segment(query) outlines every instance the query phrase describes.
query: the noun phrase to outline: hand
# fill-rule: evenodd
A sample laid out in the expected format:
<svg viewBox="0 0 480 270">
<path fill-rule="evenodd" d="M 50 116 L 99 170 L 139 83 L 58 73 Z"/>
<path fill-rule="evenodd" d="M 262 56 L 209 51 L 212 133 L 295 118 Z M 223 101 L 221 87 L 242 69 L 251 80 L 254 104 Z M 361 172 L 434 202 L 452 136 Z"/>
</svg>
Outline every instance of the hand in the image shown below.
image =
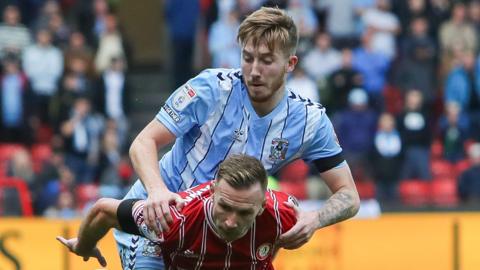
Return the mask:
<svg viewBox="0 0 480 270">
<path fill-rule="evenodd" d="M 316 212 L 303 212 L 295 205 L 291 201 L 285 202 L 286 205 L 295 210 L 297 218 L 296 224 L 288 231 L 281 235 L 279 240 L 278 245 L 286 249 L 296 249 L 300 247 L 309 241 L 318 227 L 318 218 Z"/>
<path fill-rule="evenodd" d="M 163 232 L 167 232 L 170 230 L 169 225 L 174 221 L 171 215 L 169 205 L 174 202 L 177 210 L 181 210 L 184 205 L 184 200 L 178 194 L 168 191 L 162 191 L 157 192 L 150 192 L 147 199 L 146 199 L 143 211 L 144 219 L 146 224 L 149 229 L 155 231 L 156 234 L 159 235 Z"/>
<path fill-rule="evenodd" d="M 60 236 L 55 237 L 58 241 L 69 249 L 69 251 L 83 258 L 84 261 L 88 261 L 90 257 L 92 257 L 97 258 L 97 259 L 99 263 L 102 267 L 106 267 L 107 265 L 106 259 L 103 257 L 99 249 L 96 247 L 89 251 L 82 251 L 78 249 L 78 238 L 66 239 Z"/>
</svg>

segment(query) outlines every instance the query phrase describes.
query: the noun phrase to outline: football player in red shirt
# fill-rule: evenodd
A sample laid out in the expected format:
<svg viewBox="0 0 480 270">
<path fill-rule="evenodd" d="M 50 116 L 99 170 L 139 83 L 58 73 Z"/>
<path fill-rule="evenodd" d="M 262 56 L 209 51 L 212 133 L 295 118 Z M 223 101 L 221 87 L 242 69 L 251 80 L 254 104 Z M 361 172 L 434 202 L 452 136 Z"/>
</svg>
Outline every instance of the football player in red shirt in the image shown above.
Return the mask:
<svg viewBox="0 0 480 270">
<path fill-rule="evenodd" d="M 244 155 L 234 155 L 221 163 L 216 179 L 180 193 L 185 204 L 181 212 L 172 205 L 170 209 L 174 222 L 168 232 L 157 234 L 146 226 L 143 215 L 144 200 L 128 199 L 130 200 L 101 199 L 94 205 L 81 225 L 78 237 L 67 240 L 61 237 L 56 238 L 72 252 L 85 258 L 96 257 L 102 266 L 107 265 L 96 244 L 112 227 L 150 239 L 157 246 L 151 246 L 163 257 L 168 269 L 273 269 L 272 261 L 277 248 L 276 244 L 281 234 L 289 230 L 296 223 L 295 199 L 287 194 L 267 189 L 267 175 L 263 166 L 257 159 Z"/>
</svg>

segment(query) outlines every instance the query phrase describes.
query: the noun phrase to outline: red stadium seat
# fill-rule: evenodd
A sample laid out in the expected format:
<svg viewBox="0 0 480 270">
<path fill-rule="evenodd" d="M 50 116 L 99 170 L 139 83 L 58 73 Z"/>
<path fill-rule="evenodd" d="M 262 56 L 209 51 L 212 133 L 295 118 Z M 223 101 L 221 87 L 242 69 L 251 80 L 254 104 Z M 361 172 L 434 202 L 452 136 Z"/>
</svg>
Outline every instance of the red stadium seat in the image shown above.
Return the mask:
<svg viewBox="0 0 480 270">
<path fill-rule="evenodd" d="M 409 179 L 407 180 L 402 180 L 399 185 L 399 193 L 400 199 L 405 205 L 416 206 L 420 206 L 425 205 L 429 203 L 429 183 L 421 180 L 413 179 Z"/>
<path fill-rule="evenodd" d="M 93 184 L 79 184 L 75 190 L 75 195 L 78 209 L 83 209 L 88 203 L 96 201 L 99 197 L 99 189 L 97 185 Z"/>
<path fill-rule="evenodd" d="M 376 187 L 373 181 L 356 181 L 355 184 L 360 197 L 360 199 L 364 200 L 365 199 L 370 199 L 375 198 L 376 191 Z"/>
<path fill-rule="evenodd" d="M 8 205 L 11 209 L 19 207 L 18 208 L 22 216 L 32 216 L 33 214 L 32 206 L 31 195 L 26 183 L 22 180 L 17 178 L 6 177 L 4 178 L 0 178 L 0 217 L 8 212 L 4 207 Z M 8 189 L 11 191 L 15 191 L 16 196 L 6 196 L 7 190 Z M 9 193 L 12 194 L 12 192 Z"/>
<path fill-rule="evenodd" d="M 290 182 L 295 183 L 306 182 L 308 177 L 309 169 L 308 165 L 302 160 L 297 160 L 282 168 L 280 172 L 279 179 L 280 182 Z"/>
<path fill-rule="evenodd" d="M 446 160 L 441 159 L 439 160 L 432 160 L 430 164 L 431 173 L 433 178 L 454 178 L 456 177 L 456 173 L 455 169 L 454 164 Z"/>
<path fill-rule="evenodd" d="M 442 159 L 443 153 L 443 145 L 441 141 L 437 139 L 433 141 L 433 142 L 430 149 L 431 155 L 432 160 L 437 160 Z"/>
<path fill-rule="evenodd" d="M 435 179 L 430 183 L 431 197 L 432 203 L 437 206 L 441 206 L 452 207 L 457 205 L 458 203 L 457 186 L 456 179 L 448 178 L 438 178 L 440 179 Z"/>
<path fill-rule="evenodd" d="M 32 146 L 31 151 L 31 155 L 33 164 L 33 168 L 35 172 L 39 173 L 41 170 L 42 163 L 48 160 L 52 157 L 52 150 L 50 145 L 48 144 L 37 144 Z"/>
<path fill-rule="evenodd" d="M 454 165 L 455 169 L 455 173 L 458 177 L 459 176 L 466 170 L 471 167 L 471 163 L 470 160 L 466 159 L 458 162 Z"/>
<path fill-rule="evenodd" d="M 296 183 L 285 181 L 283 182 L 279 182 L 280 190 L 295 197 L 299 200 L 303 200 L 308 199 L 307 192 L 306 181 Z"/>
</svg>

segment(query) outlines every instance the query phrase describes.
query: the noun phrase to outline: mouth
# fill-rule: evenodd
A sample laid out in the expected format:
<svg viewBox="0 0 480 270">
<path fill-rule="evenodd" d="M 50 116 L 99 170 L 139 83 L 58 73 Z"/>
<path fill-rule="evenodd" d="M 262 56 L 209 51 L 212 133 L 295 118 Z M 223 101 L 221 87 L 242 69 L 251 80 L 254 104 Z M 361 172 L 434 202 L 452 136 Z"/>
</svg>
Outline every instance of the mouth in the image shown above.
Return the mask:
<svg viewBox="0 0 480 270">
<path fill-rule="evenodd" d="M 264 85 L 263 83 L 257 82 L 249 82 L 249 85 L 255 87 L 260 87 Z"/>
</svg>

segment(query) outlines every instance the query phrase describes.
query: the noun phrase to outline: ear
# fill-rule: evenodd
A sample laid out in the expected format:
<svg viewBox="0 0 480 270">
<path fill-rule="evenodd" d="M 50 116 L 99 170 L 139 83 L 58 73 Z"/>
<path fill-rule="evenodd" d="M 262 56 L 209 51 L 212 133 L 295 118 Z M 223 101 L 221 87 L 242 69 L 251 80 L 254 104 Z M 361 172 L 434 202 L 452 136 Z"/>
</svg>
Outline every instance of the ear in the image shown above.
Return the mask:
<svg viewBox="0 0 480 270">
<path fill-rule="evenodd" d="M 298 57 L 294 55 L 290 55 L 292 56 L 289 56 L 287 64 L 287 70 L 286 68 L 287 73 L 293 71 L 295 67 L 298 62 Z"/>
</svg>

